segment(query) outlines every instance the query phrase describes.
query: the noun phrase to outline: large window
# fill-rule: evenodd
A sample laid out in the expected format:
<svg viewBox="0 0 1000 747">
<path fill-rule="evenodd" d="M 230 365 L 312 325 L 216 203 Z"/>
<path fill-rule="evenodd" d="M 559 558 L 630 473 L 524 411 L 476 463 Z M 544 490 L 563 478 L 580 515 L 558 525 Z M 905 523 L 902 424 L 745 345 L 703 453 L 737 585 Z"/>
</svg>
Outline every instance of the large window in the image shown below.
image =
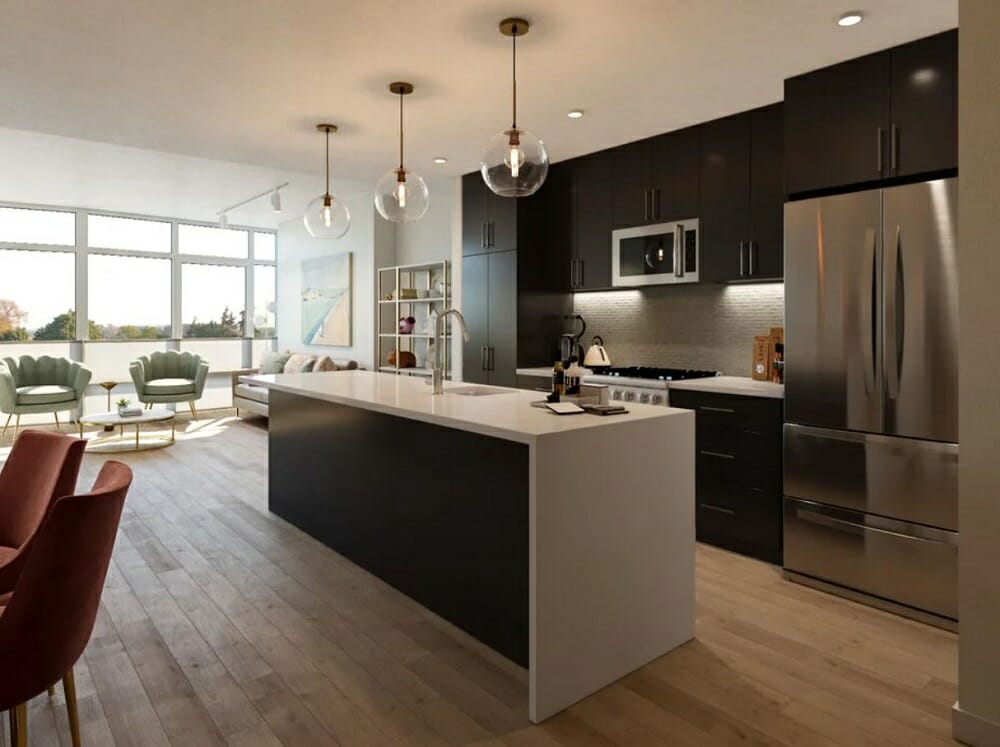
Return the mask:
<svg viewBox="0 0 1000 747">
<path fill-rule="evenodd" d="M 232 266 L 186 263 L 182 266 L 182 295 L 183 337 L 240 337 L 244 335 L 245 315 L 245 268 Z"/>
<path fill-rule="evenodd" d="M 253 314 L 254 336 L 258 338 L 276 337 L 276 274 L 274 265 L 254 265 L 254 301 Z"/>
<path fill-rule="evenodd" d="M 167 340 L 163 345 L 176 347 L 177 338 L 224 338 L 230 346 L 243 337 L 266 339 L 275 336 L 276 233 L 262 229 L 217 227 L 163 218 L 95 213 L 82 210 L 0 204 L 0 356 L 5 355 L 2 344 L 49 340 L 124 341 Z"/>
<path fill-rule="evenodd" d="M 178 226 L 178 246 L 180 254 L 221 257 L 239 259 L 244 259 L 248 258 L 249 236 L 247 231 L 236 229 L 224 229 L 216 227 L 181 223 Z"/>
<path fill-rule="evenodd" d="M 77 338 L 75 307 L 75 255 L 71 252 L 0 249 L 0 342 L 39 340 L 68 340 Z"/>
<path fill-rule="evenodd" d="M 0 207 L 0 243 L 19 243 L 58 246 L 74 246 L 76 242 L 75 213 L 60 211 L 6 207 Z"/>
<path fill-rule="evenodd" d="M 91 337 L 101 339 L 112 340 L 169 338 L 171 330 L 171 263 L 169 259 L 93 254 L 88 257 L 88 301 L 92 332 Z"/>
<path fill-rule="evenodd" d="M 114 249 L 130 251 L 169 253 L 171 249 L 171 226 L 169 222 L 136 219 L 102 215 L 88 215 L 88 245 L 93 248 Z"/>
</svg>

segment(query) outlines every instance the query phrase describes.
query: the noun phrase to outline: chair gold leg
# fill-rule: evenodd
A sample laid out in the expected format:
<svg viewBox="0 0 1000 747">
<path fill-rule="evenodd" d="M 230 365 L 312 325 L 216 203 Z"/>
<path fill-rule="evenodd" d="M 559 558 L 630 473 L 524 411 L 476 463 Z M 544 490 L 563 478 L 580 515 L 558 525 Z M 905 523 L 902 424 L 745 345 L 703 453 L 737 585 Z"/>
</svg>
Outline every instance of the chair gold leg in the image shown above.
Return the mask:
<svg viewBox="0 0 1000 747">
<path fill-rule="evenodd" d="M 71 667 L 63 679 L 63 687 L 67 706 L 67 710 L 73 747 L 81 747 L 81 742 L 78 709 L 73 668 Z"/>
<path fill-rule="evenodd" d="M 16 441 L 19 432 L 20 414 L 17 414 L 15 418 L 15 423 L 13 435 L 14 440 Z"/>
<path fill-rule="evenodd" d="M 3 427 L 2 431 L 0 431 L 0 437 L 2 437 L 6 432 L 10 423 L 11 419 L 13 418 L 13 414 L 9 414 L 7 419 Z"/>
<path fill-rule="evenodd" d="M 28 741 L 28 730 L 27 707 L 25 702 L 16 706 L 11 710 L 12 720 L 12 747 L 27 747 Z"/>
<path fill-rule="evenodd" d="M 49 686 L 47 690 L 47 693 L 50 698 L 55 696 L 55 687 L 53 686 Z"/>
<path fill-rule="evenodd" d="M 53 412 L 56 424 L 57 429 L 61 430 L 61 427 L 58 416 L 58 412 Z"/>
<path fill-rule="evenodd" d="M 198 416 L 197 411 L 194 404 L 194 401 L 190 401 L 189 404 L 193 419 L 197 420 Z"/>
</svg>

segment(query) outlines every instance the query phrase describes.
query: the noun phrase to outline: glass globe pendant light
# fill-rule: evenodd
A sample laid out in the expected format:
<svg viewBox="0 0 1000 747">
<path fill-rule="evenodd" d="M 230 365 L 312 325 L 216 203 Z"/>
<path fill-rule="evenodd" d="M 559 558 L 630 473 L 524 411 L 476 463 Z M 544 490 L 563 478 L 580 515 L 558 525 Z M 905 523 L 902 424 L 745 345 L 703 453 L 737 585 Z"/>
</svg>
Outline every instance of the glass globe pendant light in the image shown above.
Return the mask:
<svg viewBox="0 0 1000 747">
<path fill-rule="evenodd" d="M 317 125 L 317 130 L 326 134 L 326 177 L 324 194 L 311 201 L 307 207 L 303 219 L 306 230 L 314 238 L 327 238 L 338 239 L 345 235 L 350 228 L 351 220 L 350 212 L 346 204 L 335 197 L 330 193 L 329 158 L 329 135 L 338 131 L 337 125 L 321 123 Z"/>
<path fill-rule="evenodd" d="M 429 204 L 429 190 L 424 180 L 418 175 L 404 168 L 403 147 L 403 97 L 412 93 L 414 89 L 412 84 L 405 82 L 394 82 L 389 85 L 389 92 L 399 96 L 399 166 L 388 171 L 377 182 L 374 195 L 375 205 L 381 216 L 387 220 L 398 223 L 413 222 L 421 219 L 427 211 Z"/>
<path fill-rule="evenodd" d="M 535 193 L 543 184 L 548 173 L 549 158 L 543 143 L 535 134 L 517 126 L 516 47 L 516 39 L 528 32 L 530 24 L 522 18 L 507 18 L 498 25 L 501 33 L 512 38 L 512 70 L 513 112 L 511 127 L 493 136 L 488 143 L 481 162 L 481 173 L 486 184 L 493 193 L 504 197 L 524 197 Z"/>
</svg>

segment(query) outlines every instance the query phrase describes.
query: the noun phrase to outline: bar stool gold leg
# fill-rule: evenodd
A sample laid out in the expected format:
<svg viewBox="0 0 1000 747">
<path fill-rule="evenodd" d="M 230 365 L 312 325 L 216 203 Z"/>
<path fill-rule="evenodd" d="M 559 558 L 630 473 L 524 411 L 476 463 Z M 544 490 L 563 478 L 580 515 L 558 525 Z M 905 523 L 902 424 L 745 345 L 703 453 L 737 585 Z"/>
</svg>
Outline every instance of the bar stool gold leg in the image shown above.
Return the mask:
<svg viewBox="0 0 1000 747">
<path fill-rule="evenodd" d="M 79 719 L 74 674 L 72 666 L 63 678 L 63 687 L 66 700 L 68 716 L 73 747 L 81 747 L 81 741 Z"/>
<path fill-rule="evenodd" d="M 2 431 L 0 431 L 0 436 L 5 435 L 11 420 L 13 418 L 13 414 L 9 414 L 7 419 L 3 427 Z"/>
<path fill-rule="evenodd" d="M 12 714 L 16 723 L 16 730 L 12 735 L 12 743 L 14 747 L 27 747 L 28 730 L 26 702 L 12 708 Z"/>
<path fill-rule="evenodd" d="M 139 426 L 140 425 L 136 424 L 135 429 L 135 448 L 137 452 L 139 449 Z"/>
<path fill-rule="evenodd" d="M 58 430 L 61 430 L 61 427 L 58 416 L 58 412 L 54 412 L 53 414 L 54 414 L 56 425 Z"/>
</svg>

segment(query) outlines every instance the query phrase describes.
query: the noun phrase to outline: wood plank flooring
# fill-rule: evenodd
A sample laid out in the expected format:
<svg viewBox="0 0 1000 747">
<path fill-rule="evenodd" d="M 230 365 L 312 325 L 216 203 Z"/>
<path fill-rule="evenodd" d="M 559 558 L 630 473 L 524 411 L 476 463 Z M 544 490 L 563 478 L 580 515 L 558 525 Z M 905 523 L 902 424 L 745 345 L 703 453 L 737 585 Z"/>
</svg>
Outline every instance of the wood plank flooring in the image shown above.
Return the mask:
<svg viewBox="0 0 1000 747">
<path fill-rule="evenodd" d="M 950 708 L 956 697 L 956 636 L 783 581 L 776 568 L 703 545 L 697 548 L 697 638 L 539 726 L 528 722 L 526 673 L 266 511 L 266 432 L 259 421 L 241 422 L 221 411 L 178 426 L 179 442 L 169 449 L 120 456 L 136 470 L 93 638 L 76 669 L 84 745 L 228 745 L 247 747 L 330 745 L 461 745 L 523 747 L 635 745 L 937 745 L 950 743 Z M 70 745 L 62 690 L 54 699 L 38 696 L 29 706 L 31 745 Z M 89 486 L 105 456 L 86 455 L 80 485 Z M 0 461 L 9 449 L 10 435 L 0 445 Z"/>
</svg>

